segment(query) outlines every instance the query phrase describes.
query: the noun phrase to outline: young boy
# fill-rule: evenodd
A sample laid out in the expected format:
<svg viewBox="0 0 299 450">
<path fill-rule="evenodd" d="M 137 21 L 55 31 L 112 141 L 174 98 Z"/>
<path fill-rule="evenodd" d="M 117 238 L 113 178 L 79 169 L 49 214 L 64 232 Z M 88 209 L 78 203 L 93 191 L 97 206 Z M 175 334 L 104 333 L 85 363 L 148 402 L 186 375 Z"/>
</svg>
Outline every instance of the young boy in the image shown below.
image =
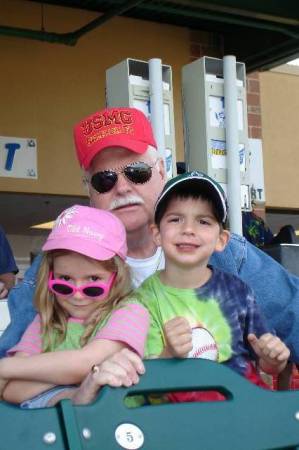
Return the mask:
<svg viewBox="0 0 299 450">
<path fill-rule="evenodd" d="M 221 186 L 211 178 L 200 172 L 193 172 L 180 175 L 167 182 L 155 206 L 155 223 L 153 230 L 155 243 L 163 248 L 165 256 L 165 269 L 149 277 L 136 292 L 140 301 L 148 308 L 151 316 L 151 324 L 147 340 L 146 357 L 199 357 L 214 360 L 227 365 L 256 384 L 264 385 L 251 360 L 256 360 L 260 369 L 267 373 L 276 374 L 283 370 L 289 357 L 289 350 L 279 338 L 271 334 L 256 303 L 251 289 L 242 281 L 236 277 L 208 265 L 211 254 L 215 251 L 222 252 L 229 239 L 229 232 L 223 228 L 227 218 L 227 201 Z"/>
</svg>

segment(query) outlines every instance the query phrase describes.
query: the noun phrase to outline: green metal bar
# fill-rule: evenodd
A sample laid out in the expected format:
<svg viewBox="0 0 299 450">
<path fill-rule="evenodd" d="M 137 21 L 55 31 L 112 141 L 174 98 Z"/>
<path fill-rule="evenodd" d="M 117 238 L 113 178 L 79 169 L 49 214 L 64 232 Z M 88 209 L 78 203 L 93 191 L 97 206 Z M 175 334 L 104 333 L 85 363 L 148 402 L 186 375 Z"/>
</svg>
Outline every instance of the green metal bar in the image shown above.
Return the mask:
<svg viewBox="0 0 299 450">
<path fill-rule="evenodd" d="M 1 35 L 25 38 L 53 43 L 58 43 L 73 46 L 75 45 L 80 37 L 92 30 L 100 26 L 109 20 L 119 15 L 120 15 L 139 4 L 145 0 L 129 0 L 122 4 L 115 7 L 106 13 L 95 19 L 86 25 L 72 32 L 66 33 L 57 33 L 30 29 L 2 26 L 0 24 L 0 35 Z"/>
<path fill-rule="evenodd" d="M 79 29 L 71 33 L 72 37 L 77 39 L 88 32 L 97 27 L 103 24 L 109 20 L 124 13 L 125 12 L 133 8 L 145 0 L 130 0 L 121 5 L 117 6 L 101 16 Z"/>
<path fill-rule="evenodd" d="M 294 40 L 294 39 L 274 46 L 255 54 L 251 55 L 246 58 L 246 66 L 247 72 L 255 70 L 258 68 L 262 70 L 267 70 L 276 66 L 284 63 L 292 58 L 296 58 L 296 55 L 299 55 L 299 40 Z M 282 55 L 280 59 L 278 55 Z"/>
<path fill-rule="evenodd" d="M 294 18 L 297 17 L 294 13 L 294 17 L 287 17 L 283 17 L 269 13 L 258 12 L 253 4 L 252 10 L 238 8 L 231 6 L 225 6 L 226 2 L 222 0 L 221 3 L 213 4 L 205 2 L 207 1 L 189 0 L 171 0 L 171 3 L 177 4 L 182 7 L 183 5 L 205 10 L 210 11 L 215 11 L 219 13 L 223 13 L 236 16 L 245 17 L 261 20 L 268 22 L 275 22 L 281 24 L 295 26 L 299 26 L 299 20 Z"/>
<path fill-rule="evenodd" d="M 59 43 L 69 45 L 75 45 L 77 41 L 72 41 L 69 36 L 68 33 L 64 34 L 29 29 L 13 27 L 1 26 L 0 24 L 0 35 L 10 36 L 35 40 L 44 41 L 52 43 Z"/>
<path fill-rule="evenodd" d="M 235 17 L 231 15 L 222 15 L 215 13 L 210 13 L 205 11 L 201 11 L 193 9 L 182 8 L 162 5 L 162 4 L 155 5 L 147 3 L 141 5 L 140 9 L 149 11 L 153 12 L 157 12 L 157 11 L 169 14 L 182 15 L 183 17 L 200 18 L 210 21 L 217 21 L 221 23 L 225 23 L 265 30 L 281 33 L 293 38 L 298 39 L 299 37 L 299 32 L 293 31 L 288 28 L 275 25 L 271 25 L 267 23 L 255 20 L 248 20 Z"/>
</svg>

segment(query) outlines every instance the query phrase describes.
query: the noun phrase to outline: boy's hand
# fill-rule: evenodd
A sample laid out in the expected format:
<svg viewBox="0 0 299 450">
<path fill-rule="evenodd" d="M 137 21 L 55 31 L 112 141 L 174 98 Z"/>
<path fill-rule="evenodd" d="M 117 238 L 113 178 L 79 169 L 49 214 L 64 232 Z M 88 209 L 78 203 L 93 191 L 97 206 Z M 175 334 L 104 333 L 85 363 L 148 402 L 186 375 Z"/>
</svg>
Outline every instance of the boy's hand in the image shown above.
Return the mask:
<svg viewBox="0 0 299 450">
<path fill-rule="evenodd" d="M 192 349 L 192 330 L 190 325 L 187 319 L 182 317 L 176 317 L 172 319 L 165 323 L 164 328 L 164 332 L 166 340 L 166 347 L 165 351 L 160 355 L 163 356 L 167 356 L 181 358 L 185 358 Z"/>
<path fill-rule="evenodd" d="M 248 335 L 248 340 L 256 354 L 259 358 L 259 365 L 262 370 L 267 373 L 276 374 L 281 372 L 285 367 L 290 356 L 290 352 L 288 348 L 278 337 L 271 334 L 272 333 L 267 333 L 258 338 L 252 333 Z"/>
</svg>

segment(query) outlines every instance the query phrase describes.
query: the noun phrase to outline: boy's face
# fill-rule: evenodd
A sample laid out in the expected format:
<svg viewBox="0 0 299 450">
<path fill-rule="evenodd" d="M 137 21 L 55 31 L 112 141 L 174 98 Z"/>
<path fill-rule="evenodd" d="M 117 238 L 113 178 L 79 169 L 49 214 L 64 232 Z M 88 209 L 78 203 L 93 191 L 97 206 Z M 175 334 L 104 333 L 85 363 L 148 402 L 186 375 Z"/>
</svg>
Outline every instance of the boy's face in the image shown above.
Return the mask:
<svg viewBox="0 0 299 450">
<path fill-rule="evenodd" d="M 229 232 L 223 229 L 213 215 L 211 205 L 206 201 L 200 198 L 196 199 L 190 198 L 173 198 L 169 203 L 160 223 L 160 229 L 155 225 L 153 228 L 153 234 L 156 245 L 161 245 L 164 251 L 167 264 L 173 264 L 177 266 L 205 266 L 214 251 L 222 251 L 229 239 Z"/>
</svg>

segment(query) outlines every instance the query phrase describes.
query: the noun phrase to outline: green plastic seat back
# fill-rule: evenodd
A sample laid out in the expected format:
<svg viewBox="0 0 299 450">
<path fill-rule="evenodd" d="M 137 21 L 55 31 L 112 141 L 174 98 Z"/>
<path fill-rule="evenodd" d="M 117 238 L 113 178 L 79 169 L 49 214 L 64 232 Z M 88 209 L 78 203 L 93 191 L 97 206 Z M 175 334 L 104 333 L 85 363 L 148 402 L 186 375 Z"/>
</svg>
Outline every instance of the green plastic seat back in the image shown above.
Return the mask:
<svg viewBox="0 0 299 450">
<path fill-rule="evenodd" d="M 137 446 L 143 441 L 142 449 L 155 450 L 189 450 L 193 449 L 210 450 L 222 449 L 237 450 L 258 450 L 292 448 L 299 446 L 299 417 L 299 392 L 272 392 L 258 387 L 224 366 L 211 361 L 197 359 L 189 360 L 154 360 L 146 362 L 146 373 L 139 384 L 129 389 L 104 389 L 96 402 L 88 407 L 76 408 L 76 414 L 80 429 L 86 428 L 90 429 L 94 442 L 103 440 L 104 444 L 97 446 L 84 445 L 84 448 L 112 450 L 121 448 L 117 441 L 125 443 L 127 432 L 127 448 L 136 448 L 130 444 L 134 438 Z M 226 394 L 228 400 L 220 402 L 173 403 L 129 409 L 125 405 L 123 400 L 127 394 L 187 390 L 217 390 Z"/>
<path fill-rule="evenodd" d="M 63 400 L 57 407 L 40 410 L 22 410 L 4 403 L 0 404 L 0 416 L 1 432 L 0 450 L 17 450 L 27 448 L 31 450 L 51 449 L 92 450 L 140 449 L 147 450 L 214 450 L 218 449 L 239 450 L 299 449 L 299 391 L 271 392 L 253 385 L 243 378 L 224 366 L 211 361 L 186 359 L 188 360 L 154 360 L 146 361 L 146 372 L 138 385 L 127 389 L 106 387 L 102 389 L 96 401 L 91 405 L 73 407 L 69 401 Z M 187 390 L 213 390 L 224 393 L 228 400 L 219 402 L 176 403 L 128 408 L 123 401 L 127 395 L 145 393 Z"/>
</svg>

